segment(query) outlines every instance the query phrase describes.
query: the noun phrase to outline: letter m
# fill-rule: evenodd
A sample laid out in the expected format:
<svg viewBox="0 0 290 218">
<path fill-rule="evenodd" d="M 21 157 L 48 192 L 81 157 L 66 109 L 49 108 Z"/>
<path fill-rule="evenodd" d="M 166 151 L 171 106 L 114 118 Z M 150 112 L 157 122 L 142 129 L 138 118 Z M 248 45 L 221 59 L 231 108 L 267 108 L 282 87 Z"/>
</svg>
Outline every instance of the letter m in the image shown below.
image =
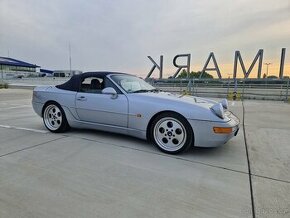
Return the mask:
<svg viewBox="0 0 290 218">
<path fill-rule="evenodd" d="M 248 78 L 248 77 L 256 63 L 259 58 L 258 71 L 258 73 L 257 78 L 261 78 L 262 63 L 263 59 L 263 49 L 259 49 L 259 50 L 253 61 L 248 70 L 246 70 L 243 60 L 241 56 L 240 51 L 236 51 L 235 53 L 234 66 L 233 78 L 236 78 L 237 73 L 237 69 L 238 61 L 240 62 L 240 65 L 242 69 L 244 76 L 244 78 Z"/>
</svg>

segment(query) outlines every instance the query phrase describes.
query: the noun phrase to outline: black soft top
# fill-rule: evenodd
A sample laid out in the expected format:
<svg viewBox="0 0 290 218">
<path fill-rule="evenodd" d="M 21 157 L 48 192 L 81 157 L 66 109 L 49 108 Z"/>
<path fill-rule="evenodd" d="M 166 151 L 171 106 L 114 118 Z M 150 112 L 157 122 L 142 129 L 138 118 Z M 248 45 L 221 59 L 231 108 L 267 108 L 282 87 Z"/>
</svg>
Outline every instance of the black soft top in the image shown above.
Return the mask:
<svg viewBox="0 0 290 218">
<path fill-rule="evenodd" d="M 106 75 L 113 74 L 123 74 L 127 75 L 125 73 L 115 72 L 86 72 L 81 74 L 75 75 L 74 75 L 66 82 L 62 84 L 56 86 L 57 88 L 65 90 L 73 91 L 78 92 L 80 87 L 81 82 L 86 78 L 91 77 L 105 77 Z"/>
</svg>

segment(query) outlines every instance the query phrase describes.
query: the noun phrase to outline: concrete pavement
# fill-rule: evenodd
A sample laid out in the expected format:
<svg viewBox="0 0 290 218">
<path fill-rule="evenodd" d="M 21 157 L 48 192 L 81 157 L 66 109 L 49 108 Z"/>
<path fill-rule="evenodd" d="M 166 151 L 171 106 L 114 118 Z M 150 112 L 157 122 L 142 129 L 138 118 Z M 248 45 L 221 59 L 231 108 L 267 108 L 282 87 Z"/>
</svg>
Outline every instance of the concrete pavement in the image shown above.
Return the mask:
<svg viewBox="0 0 290 218">
<path fill-rule="evenodd" d="M 225 145 L 218 148 L 209 149 L 195 148 L 184 154 L 174 156 L 164 154 L 147 142 L 126 136 L 88 130 L 72 130 L 64 134 L 53 134 L 47 131 L 43 125 L 41 118 L 34 113 L 31 107 L 31 90 L 0 89 L 0 217 L 253 217 L 252 206 L 254 206 L 256 217 L 289 217 L 290 199 L 289 157 L 290 105 L 279 102 L 244 101 L 244 112 L 241 102 L 230 102 L 231 109 L 242 120 L 245 111 L 245 128 L 250 164 L 253 194 L 250 188 L 247 158 L 243 131 Z"/>
<path fill-rule="evenodd" d="M 246 137 L 249 150 L 249 155 L 253 185 L 253 190 L 255 209 L 257 217 L 290 217 L 290 105 L 279 102 L 259 102 L 245 101 L 245 123 Z"/>
</svg>

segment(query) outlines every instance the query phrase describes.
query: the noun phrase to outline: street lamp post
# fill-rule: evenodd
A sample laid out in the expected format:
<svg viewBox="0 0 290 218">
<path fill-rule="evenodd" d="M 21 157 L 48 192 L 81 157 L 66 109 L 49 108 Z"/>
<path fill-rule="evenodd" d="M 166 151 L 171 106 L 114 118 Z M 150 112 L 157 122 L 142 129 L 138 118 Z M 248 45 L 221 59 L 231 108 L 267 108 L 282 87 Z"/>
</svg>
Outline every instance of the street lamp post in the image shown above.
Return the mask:
<svg viewBox="0 0 290 218">
<path fill-rule="evenodd" d="M 263 63 L 267 66 L 266 75 L 266 88 L 268 88 L 268 68 L 270 64 L 271 66 L 271 63 L 269 62 L 265 63 Z"/>
<path fill-rule="evenodd" d="M 228 73 L 228 78 L 227 91 L 227 98 L 229 95 L 230 81 L 230 75 L 232 74 Z"/>
<path fill-rule="evenodd" d="M 267 66 L 266 75 L 266 79 L 268 76 L 268 69 L 269 65 L 273 64 L 269 62 L 267 63 L 263 63 Z"/>
</svg>

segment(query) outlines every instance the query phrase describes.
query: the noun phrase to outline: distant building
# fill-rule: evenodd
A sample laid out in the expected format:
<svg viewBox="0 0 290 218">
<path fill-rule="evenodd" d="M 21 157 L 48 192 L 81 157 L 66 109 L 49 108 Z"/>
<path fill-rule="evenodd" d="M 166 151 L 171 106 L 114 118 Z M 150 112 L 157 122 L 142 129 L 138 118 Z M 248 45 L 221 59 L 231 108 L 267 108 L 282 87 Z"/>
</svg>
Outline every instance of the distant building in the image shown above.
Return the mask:
<svg viewBox="0 0 290 218">
<path fill-rule="evenodd" d="M 0 57 L 0 79 L 19 78 L 31 76 L 38 76 L 38 69 L 40 66 L 11 58 L 7 57 Z"/>
<path fill-rule="evenodd" d="M 82 72 L 83 71 L 75 70 L 57 70 L 53 71 L 53 76 L 56 77 L 70 77 L 74 75 L 81 74 Z"/>
<path fill-rule="evenodd" d="M 39 76 L 42 77 L 46 76 L 49 77 L 53 76 L 53 71 L 51 70 L 41 68 L 40 71 Z"/>
</svg>

